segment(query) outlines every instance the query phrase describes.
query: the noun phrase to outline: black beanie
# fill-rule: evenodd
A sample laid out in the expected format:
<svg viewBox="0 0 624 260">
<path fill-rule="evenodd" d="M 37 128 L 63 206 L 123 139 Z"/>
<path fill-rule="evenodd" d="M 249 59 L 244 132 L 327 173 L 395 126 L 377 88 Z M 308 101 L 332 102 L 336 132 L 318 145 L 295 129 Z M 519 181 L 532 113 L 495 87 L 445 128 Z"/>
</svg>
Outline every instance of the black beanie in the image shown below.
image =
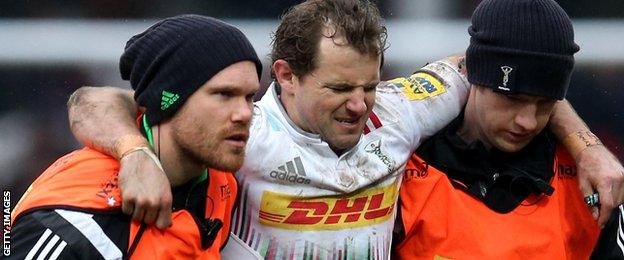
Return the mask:
<svg viewBox="0 0 624 260">
<path fill-rule="evenodd" d="M 467 70 L 469 83 L 491 88 L 499 92 L 510 94 L 520 93 L 546 97 L 560 100 L 565 97 L 574 63 L 573 55 L 580 49 L 574 42 L 574 33 L 570 19 L 563 9 L 553 0 L 483 0 L 474 12 L 472 18 L 472 24 L 468 29 L 471 39 L 466 55 Z"/>
<path fill-rule="evenodd" d="M 254 62 L 260 79 L 262 69 L 262 65 L 252 45 L 241 31 L 235 27 L 217 19 L 198 15 L 183 15 L 162 20 L 152 26 L 142 33 L 134 36 L 127 42 L 125 50 L 120 59 L 120 70 L 122 79 L 130 81 L 132 87 L 135 91 L 134 98 L 140 106 L 146 107 L 146 113 L 149 125 L 155 125 L 173 116 L 176 112 L 194 92 L 216 74 L 225 68 L 235 63 L 246 60 Z"/>
</svg>

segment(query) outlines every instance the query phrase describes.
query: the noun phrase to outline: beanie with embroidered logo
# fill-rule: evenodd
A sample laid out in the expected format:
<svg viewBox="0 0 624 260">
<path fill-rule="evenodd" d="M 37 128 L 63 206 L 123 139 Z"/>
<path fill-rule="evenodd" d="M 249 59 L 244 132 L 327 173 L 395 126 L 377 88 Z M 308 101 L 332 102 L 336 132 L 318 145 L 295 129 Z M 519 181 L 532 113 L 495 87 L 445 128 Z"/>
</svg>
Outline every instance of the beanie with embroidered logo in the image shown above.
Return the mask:
<svg viewBox="0 0 624 260">
<path fill-rule="evenodd" d="M 474 12 L 472 18 L 472 23 L 468 30 L 471 37 L 469 46 L 466 52 L 466 60 L 468 79 L 471 84 L 492 88 L 496 91 L 507 94 L 525 94 L 546 97 L 559 100 L 565 98 L 574 64 L 574 53 L 578 52 L 579 47 L 574 41 L 574 34 L 571 20 L 564 10 L 553 0 L 483 0 Z"/>
<path fill-rule="evenodd" d="M 135 91 L 134 97 L 138 104 L 146 108 L 147 121 L 149 125 L 155 125 L 173 116 L 193 93 L 220 71 L 235 63 L 248 60 L 255 63 L 259 79 L 262 71 L 262 65 L 252 45 L 243 33 L 237 28 L 218 19 L 199 15 L 182 15 L 165 19 L 156 23 L 143 32 L 132 37 L 127 43 L 119 63 L 122 79 L 130 81 L 132 87 Z"/>
</svg>

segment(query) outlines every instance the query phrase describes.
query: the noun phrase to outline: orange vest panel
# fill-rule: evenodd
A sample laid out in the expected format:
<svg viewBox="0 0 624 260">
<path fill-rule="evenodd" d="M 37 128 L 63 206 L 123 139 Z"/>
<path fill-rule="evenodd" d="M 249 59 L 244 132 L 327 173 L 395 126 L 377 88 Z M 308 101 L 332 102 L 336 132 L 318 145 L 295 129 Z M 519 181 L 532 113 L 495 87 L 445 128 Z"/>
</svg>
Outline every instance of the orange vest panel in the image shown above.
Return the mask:
<svg viewBox="0 0 624 260">
<path fill-rule="evenodd" d="M 506 214 L 500 214 L 490 209 L 483 203 L 462 190 L 455 188 L 444 173 L 427 164 L 414 154 L 407 167 L 400 193 L 400 205 L 405 234 L 405 238 L 395 249 L 401 259 L 588 259 L 598 239 L 600 230 L 590 211 L 584 202 L 578 186 L 575 163 L 565 150 L 558 146 L 554 166 L 555 174 L 551 183 L 555 190 L 552 196 L 530 197 L 514 210 Z"/>
<path fill-rule="evenodd" d="M 57 160 L 33 182 L 16 206 L 13 212 L 12 220 L 16 221 L 21 215 L 30 211 L 43 208 L 73 208 L 88 212 L 109 211 L 117 211 L 122 215 L 120 206 L 121 198 L 117 180 L 119 165 L 117 160 L 87 147 L 73 152 Z M 227 240 L 229 236 L 231 213 L 236 201 L 237 189 L 237 184 L 233 174 L 210 169 L 205 216 L 212 219 L 218 218 L 223 222 L 223 226 L 219 232 L 212 246 L 204 251 L 201 246 L 200 231 L 191 214 L 184 209 L 172 213 L 173 225 L 165 230 L 160 230 L 153 226 L 147 226 L 133 254 L 131 259 L 220 259 L 220 248 Z M 140 226 L 140 222 L 132 221 L 130 226 L 129 249 Z"/>
</svg>

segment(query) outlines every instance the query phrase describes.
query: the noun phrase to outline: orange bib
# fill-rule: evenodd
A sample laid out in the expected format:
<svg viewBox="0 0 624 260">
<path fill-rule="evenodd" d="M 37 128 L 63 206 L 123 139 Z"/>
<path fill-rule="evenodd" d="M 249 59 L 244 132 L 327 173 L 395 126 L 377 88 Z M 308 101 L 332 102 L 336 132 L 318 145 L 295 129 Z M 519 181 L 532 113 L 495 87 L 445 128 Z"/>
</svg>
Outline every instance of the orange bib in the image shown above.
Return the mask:
<svg viewBox="0 0 624 260">
<path fill-rule="evenodd" d="M 119 165 L 117 160 L 87 147 L 73 152 L 59 159 L 38 177 L 23 196 L 13 212 L 12 220 L 17 221 L 22 215 L 34 210 L 46 208 L 72 208 L 85 212 L 97 212 L 108 211 L 121 213 L 121 198 L 117 180 Z M 185 210 L 179 210 L 172 213 L 173 225 L 163 231 L 151 225 L 145 228 L 133 253 L 131 259 L 220 259 L 219 249 L 225 244 L 229 236 L 231 213 L 237 196 L 237 184 L 233 174 L 210 169 L 208 176 L 209 180 L 206 202 L 206 211 L 203 217 L 222 220 L 223 226 L 219 231 L 213 243 L 209 248 L 204 250 L 201 243 L 200 228 L 189 211 Z M 132 221 L 129 227 L 130 233 L 128 249 L 130 248 L 142 223 Z"/>
<path fill-rule="evenodd" d="M 554 169 L 555 173 L 551 185 L 555 190 L 552 196 L 530 197 L 514 210 L 506 214 L 500 214 L 490 209 L 480 201 L 462 190 L 455 188 L 444 173 L 427 164 L 414 154 L 407 167 L 400 193 L 400 202 L 402 222 L 405 232 L 405 238 L 396 248 L 397 255 L 404 259 L 588 259 L 598 239 L 600 230 L 584 202 L 578 186 L 575 163 L 564 149 L 557 147 Z"/>
</svg>

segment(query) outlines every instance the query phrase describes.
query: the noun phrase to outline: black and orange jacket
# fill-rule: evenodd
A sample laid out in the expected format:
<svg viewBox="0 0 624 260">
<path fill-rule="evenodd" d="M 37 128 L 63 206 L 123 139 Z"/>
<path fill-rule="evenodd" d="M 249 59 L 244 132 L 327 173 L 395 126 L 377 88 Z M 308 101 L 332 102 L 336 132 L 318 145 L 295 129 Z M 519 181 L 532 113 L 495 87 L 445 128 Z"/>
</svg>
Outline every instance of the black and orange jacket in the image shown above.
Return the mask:
<svg viewBox="0 0 624 260">
<path fill-rule="evenodd" d="M 488 150 L 479 144 L 464 145 L 455 133 L 459 122 L 453 123 L 424 143 L 408 163 L 400 192 L 400 206 L 397 219 L 397 242 L 394 249 L 395 257 L 403 259 L 586 259 L 590 256 L 598 238 L 600 230 L 589 209 L 585 204 L 578 185 L 575 162 L 563 148 L 557 145 L 552 136 L 545 132 L 541 133 L 523 150 L 512 155 Z"/>
<path fill-rule="evenodd" d="M 12 219 L 13 247 L 12 257 L 23 258 L 28 255 L 46 255 L 52 259 L 57 250 L 58 259 L 200 259 L 220 259 L 220 250 L 225 244 L 229 236 L 231 213 L 236 200 L 237 184 L 233 174 L 210 169 L 206 178 L 191 185 L 185 185 L 183 190 L 173 190 L 174 197 L 173 222 L 172 226 L 164 230 L 132 220 L 121 212 L 120 204 L 121 200 L 117 178 L 119 166 L 118 160 L 91 149 L 85 148 L 73 152 L 59 159 L 52 165 L 31 185 L 14 210 Z"/>
</svg>

